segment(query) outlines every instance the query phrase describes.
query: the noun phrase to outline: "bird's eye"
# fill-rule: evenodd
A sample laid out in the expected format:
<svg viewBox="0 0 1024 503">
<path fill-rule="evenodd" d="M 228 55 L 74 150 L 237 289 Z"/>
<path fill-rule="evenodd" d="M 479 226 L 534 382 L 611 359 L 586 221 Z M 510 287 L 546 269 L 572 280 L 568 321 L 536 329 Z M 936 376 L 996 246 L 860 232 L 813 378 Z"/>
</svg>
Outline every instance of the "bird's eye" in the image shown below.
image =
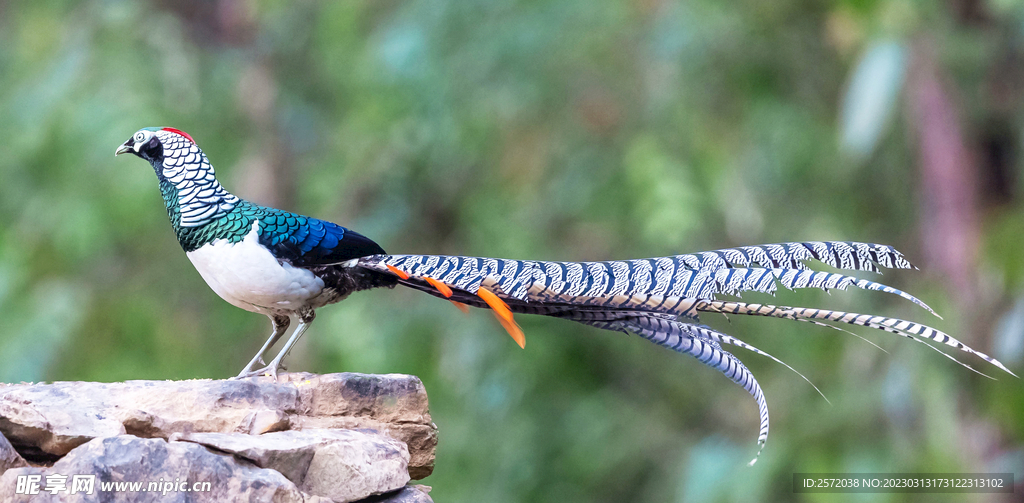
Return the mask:
<svg viewBox="0 0 1024 503">
<path fill-rule="evenodd" d="M 136 133 L 135 137 L 135 141 L 140 143 L 144 141 L 146 137 L 144 133 L 140 131 Z"/>
</svg>

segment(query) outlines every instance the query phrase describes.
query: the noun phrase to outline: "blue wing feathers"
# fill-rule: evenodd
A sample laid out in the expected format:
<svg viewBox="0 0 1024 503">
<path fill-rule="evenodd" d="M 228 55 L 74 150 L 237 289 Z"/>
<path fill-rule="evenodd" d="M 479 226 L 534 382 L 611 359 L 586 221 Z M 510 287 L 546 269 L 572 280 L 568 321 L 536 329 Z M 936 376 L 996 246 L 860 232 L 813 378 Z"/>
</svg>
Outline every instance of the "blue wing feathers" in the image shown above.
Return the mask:
<svg viewBox="0 0 1024 503">
<path fill-rule="evenodd" d="M 344 228 L 335 224 L 327 223 L 325 226 L 325 234 L 324 238 L 321 242 L 319 248 L 322 250 L 332 250 L 337 247 L 340 241 L 344 238 L 345 232 Z"/>
<path fill-rule="evenodd" d="M 386 253 L 381 247 L 368 238 L 334 223 L 270 208 L 259 208 L 255 217 L 259 219 L 259 242 L 270 250 L 278 258 L 299 266 L 328 265 L 366 256 Z"/>
</svg>

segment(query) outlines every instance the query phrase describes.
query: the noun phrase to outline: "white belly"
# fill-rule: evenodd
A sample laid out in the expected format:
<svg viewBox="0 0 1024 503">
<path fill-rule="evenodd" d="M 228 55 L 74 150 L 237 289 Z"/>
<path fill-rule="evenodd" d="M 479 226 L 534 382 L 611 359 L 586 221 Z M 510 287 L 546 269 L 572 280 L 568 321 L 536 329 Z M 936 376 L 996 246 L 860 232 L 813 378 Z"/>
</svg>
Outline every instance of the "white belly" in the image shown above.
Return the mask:
<svg viewBox="0 0 1024 503">
<path fill-rule="evenodd" d="M 186 254 L 208 285 L 222 298 L 233 305 L 246 310 L 265 314 L 297 311 L 303 305 L 316 304 L 315 300 L 324 290 L 324 282 L 309 271 L 280 262 L 266 249 L 258 243 L 258 222 L 254 222 L 252 230 L 242 241 L 234 244 L 220 238 Z"/>
</svg>

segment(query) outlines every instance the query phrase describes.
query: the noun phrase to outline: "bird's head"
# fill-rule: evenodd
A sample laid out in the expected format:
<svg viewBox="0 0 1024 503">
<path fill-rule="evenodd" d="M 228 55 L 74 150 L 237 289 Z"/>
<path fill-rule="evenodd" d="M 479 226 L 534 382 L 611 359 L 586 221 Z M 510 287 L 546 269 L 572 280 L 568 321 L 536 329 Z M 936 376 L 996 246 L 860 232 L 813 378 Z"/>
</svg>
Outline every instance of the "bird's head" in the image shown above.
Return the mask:
<svg viewBox="0 0 1024 503">
<path fill-rule="evenodd" d="M 150 162 L 160 182 L 161 190 L 175 229 L 202 226 L 234 208 L 239 199 L 225 190 L 217 180 L 213 168 L 204 154 L 189 135 L 180 129 L 166 128 L 142 128 L 116 149 L 115 155 L 130 153 Z"/>
<path fill-rule="evenodd" d="M 161 163 L 164 157 L 165 143 L 168 139 L 179 140 L 183 139 L 194 145 L 195 143 L 191 136 L 183 131 L 172 128 L 147 127 L 139 130 L 130 138 L 116 149 L 115 156 L 126 153 L 131 153 L 152 163 Z"/>
</svg>

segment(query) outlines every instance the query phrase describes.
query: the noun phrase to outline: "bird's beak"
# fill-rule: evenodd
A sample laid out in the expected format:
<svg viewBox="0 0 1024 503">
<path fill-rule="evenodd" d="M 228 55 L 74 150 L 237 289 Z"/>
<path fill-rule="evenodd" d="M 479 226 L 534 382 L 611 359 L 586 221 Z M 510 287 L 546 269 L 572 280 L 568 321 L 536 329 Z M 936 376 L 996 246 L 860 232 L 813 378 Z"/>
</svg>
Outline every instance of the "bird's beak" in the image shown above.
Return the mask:
<svg viewBox="0 0 1024 503">
<path fill-rule="evenodd" d="M 117 148 L 115 152 L 115 156 L 125 153 L 133 152 L 134 146 L 134 139 L 130 139 Z"/>
</svg>

